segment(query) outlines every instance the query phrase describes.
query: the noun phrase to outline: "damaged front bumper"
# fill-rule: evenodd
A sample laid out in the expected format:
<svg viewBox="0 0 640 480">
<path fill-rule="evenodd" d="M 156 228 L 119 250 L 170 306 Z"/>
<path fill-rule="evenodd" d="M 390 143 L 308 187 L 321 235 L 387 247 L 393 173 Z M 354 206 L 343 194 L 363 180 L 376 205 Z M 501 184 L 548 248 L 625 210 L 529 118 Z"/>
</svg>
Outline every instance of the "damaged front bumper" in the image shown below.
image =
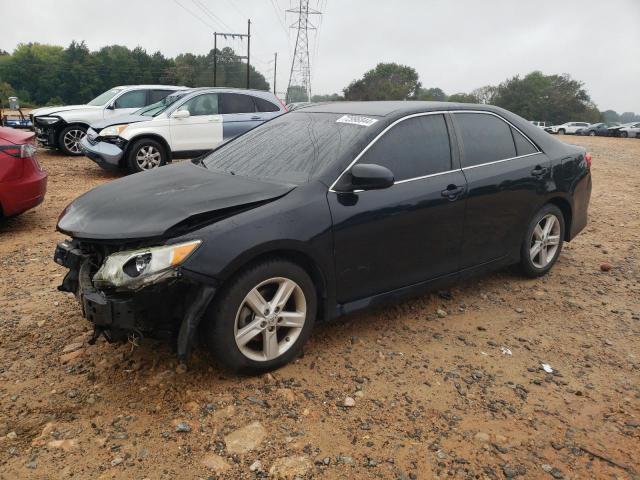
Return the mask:
<svg viewBox="0 0 640 480">
<path fill-rule="evenodd" d="M 122 141 L 120 145 L 104 141 L 98 137 L 96 133 L 90 128 L 86 136 L 82 138 L 79 144 L 82 151 L 85 155 L 96 163 L 101 167 L 108 170 L 118 169 L 122 160 L 126 146 L 126 142 Z"/>
<path fill-rule="evenodd" d="M 133 337 L 173 338 L 177 336 L 177 353 L 180 358 L 186 360 L 189 356 L 200 321 L 213 297 L 216 290 L 213 285 L 201 283 L 181 275 L 166 281 L 151 285 L 135 291 L 114 291 L 95 289 L 91 277 L 101 260 L 75 241 L 64 241 L 57 245 L 54 257 L 55 263 L 70 269 L 58 289 L 75 294 L 81 306 L 83 316 L 94 325 L 94 340 L 102 335 L 109 341 L 118 341 Z"/>
</svg>

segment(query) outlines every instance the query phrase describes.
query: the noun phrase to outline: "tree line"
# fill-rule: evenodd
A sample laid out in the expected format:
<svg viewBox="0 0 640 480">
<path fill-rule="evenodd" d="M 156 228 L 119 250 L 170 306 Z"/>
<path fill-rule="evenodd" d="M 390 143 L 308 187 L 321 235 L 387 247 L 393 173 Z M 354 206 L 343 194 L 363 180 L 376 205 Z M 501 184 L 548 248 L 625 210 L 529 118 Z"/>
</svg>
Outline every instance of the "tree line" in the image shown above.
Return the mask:
<svg viewBox="0 0 640 480">
<path fill-rule="evenodd" d="M 192 87 L 213 86 L 214 49 L 210 50 L 206 55 L 181 54 L 173 58 L 167 58 L 160 52 L 149 54 L 141 46 L 133 49 L 118 45 L 106 46 L 96 51 L 90 51 L 85 43 L 73 41 L 67 48 L 37 43 L 19 44 L 11 54 L 0 49 L 0 100 L 6 103 L 7 97 L 17 95 L 23 104 L 44 105 L 86 103 L 99 94 L 117 85 L 150 84 L 162 84 L 181 85 Z M 237 58 L 233 49 L 227 47 L 217 51 L 217 85 L 242 88 L 246 87 L 246 64 Z M 266 90 L 271 88 L 265 77 L 252 66 L 250 67 L 251 88 Z"/>
<path fill-rule="evenodd" d="M 343 90 L 342 94 L 322 95 L 314 95 L 311 101 L 364 100 L 414 100 L 445 101 L 465 103 L 490 104 L 505 108 L 529 120 L 547 121 L 557 124 L 572 120 L 593 122 L 604 121 L 611 122 L 615 121 L 622 122 L 640 121 L 640 115 L 633 112 L 618 113 L 612 110 L 600 112 L 591 99 L 583 83 L 566 74 L 560 75 L 546 75 L 539 71 L 534 71 L 522 77 L 517 75 L 499 84 L 480 87 L 468 93 L 462 92 L 448 95 L 439 87 L 424 88 L 415 69 L 409 66 L 392 63 L 380 63 L 374 68 L 368 71 L 359 79 L 353 81 Z"/>
</svg>

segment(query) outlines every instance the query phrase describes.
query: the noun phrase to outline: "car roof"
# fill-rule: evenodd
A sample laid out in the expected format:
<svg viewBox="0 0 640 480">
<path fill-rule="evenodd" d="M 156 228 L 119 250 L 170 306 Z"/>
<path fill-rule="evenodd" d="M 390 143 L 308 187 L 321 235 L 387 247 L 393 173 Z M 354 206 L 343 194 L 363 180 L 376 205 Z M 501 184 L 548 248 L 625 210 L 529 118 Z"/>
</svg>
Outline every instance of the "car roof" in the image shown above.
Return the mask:
<svg viewBox="0 0 640 480">
<path fill-rule="evenodd" d="M 145 84 L 143 85 L 123 85 L 112 87 L 112 89 L 119 89 L 142 88 L 149 88 L 168 89 L 166 88 L 175 89 L 188 89 L 190 88 L 185 86 L 165 85 L 152 84 L 150 85 Z"/>
<path fill-rule="evenodd" d="M 307 113 L 313 112 L 318 113 L 325 113 L 346 114 L 380 116 L 382 117 L 402 115 L 424 112 L 446 110 L 478 110 L 496 112 L 503 110 L 487 104 L 475 104 L 448 102 L 422 101 L 355 101 L 353 102 L 329 102 L 313 104 L 297 111 Z"/>
</svg>

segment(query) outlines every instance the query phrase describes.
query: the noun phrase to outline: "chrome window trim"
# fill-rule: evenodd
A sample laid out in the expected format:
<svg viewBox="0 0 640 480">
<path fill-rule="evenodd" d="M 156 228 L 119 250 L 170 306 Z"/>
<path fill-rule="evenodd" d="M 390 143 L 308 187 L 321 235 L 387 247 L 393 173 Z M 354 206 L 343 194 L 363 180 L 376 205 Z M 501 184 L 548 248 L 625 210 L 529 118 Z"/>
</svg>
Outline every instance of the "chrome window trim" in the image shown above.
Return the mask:
<svg viewBox="0 0 640 480">
<path fill-rule="evenodd" d="M 405 116 L 395 121 L 388 126 L 373 139 L 338 176 L 329 188 L 328 192 L 339 193 L 345 193 L 334 190 L 334 188 L 344 174 L 350 170 L 356 162 L 385 134 L 392 128 L 401 122 L 405 120 L 422 116 L 443 114 L 468 113 L 487 114 L 495 116 L 520 133 L 537 151 L 533 153 L 513 157 L 460 168 L 412 178 L 394 181 L 394 185 L 415 181 L 459 171 L 476 168 L 540 154 L 542 152 L 532 140 L 516 126 L 501 116 L 493 112 L 482 110 L 443 110 L 441 111 L 421 112 Z M 352 193 L 362 192 L 364 190 L 354 190 Z"/>
<path fill-rule="evenodd" d="M 461 168 L 463 171 L 480 167 L 496 164 L 504 162 L 518 159 L 541 154 L 542 152 L 538 151 L 538 152 L 523 155 L 499 160 L 484 163 Z"/>
</svg>

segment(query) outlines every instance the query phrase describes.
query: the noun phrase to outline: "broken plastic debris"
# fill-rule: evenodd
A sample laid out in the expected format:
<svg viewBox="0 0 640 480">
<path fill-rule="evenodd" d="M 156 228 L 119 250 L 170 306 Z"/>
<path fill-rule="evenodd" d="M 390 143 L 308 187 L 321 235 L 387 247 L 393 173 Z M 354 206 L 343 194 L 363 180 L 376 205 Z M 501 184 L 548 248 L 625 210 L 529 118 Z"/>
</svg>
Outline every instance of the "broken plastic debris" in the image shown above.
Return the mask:
<svg viewBox="0 0 640 480">
<path fill-rule="evenodd" d="M 502 354 L 507 355 L 512 355 L 512 351 L 507 347 L 505 346 L 501 346 L 501 350 Z"/>
<path fill-rule="evenodd" d="M 544 371 L 548 373 L 553 373 L 553 369 L 552 368 L 549 364 L 543 363 L 541 365 Z"/>
</svg>

